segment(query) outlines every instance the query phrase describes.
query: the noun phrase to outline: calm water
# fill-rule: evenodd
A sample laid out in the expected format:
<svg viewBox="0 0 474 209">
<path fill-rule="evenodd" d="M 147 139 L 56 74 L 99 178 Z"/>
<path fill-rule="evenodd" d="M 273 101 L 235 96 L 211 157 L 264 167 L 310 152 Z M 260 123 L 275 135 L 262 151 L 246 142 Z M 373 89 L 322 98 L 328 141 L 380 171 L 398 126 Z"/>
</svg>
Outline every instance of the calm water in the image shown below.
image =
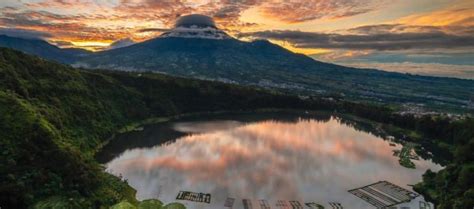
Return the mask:
<svg viewBox="0 0 474 209">
<path fill-rule="evenodd" d="M 176 201 L 176 196 L 180 190 L 207 193 L 212 195 L 211 204 L 182 201 L 189 208 L 222 208 L 227 197 L 237 198 L 233 208 L 243 208 L 241 199 L 247 198 L 253 200 L 254 208 L 259 208 L 257 200 L 266 199 L 274 209 L 277 200 L 297 200 L 302 202 L 317 202 L 329 208 L 328 202 L 340 202 L 346 208 L 374 208 L 346 191 L 382 180 L 386 180 L 408 189 L 407 184 L 414 184 L 420 181 L 423 173 L 428 169 L 437 170 L 442 168 L 429 160 L 414 161 L 417 169 L 408 169 L 399 165 L 398 158 L 392 155 L 392 150 L 402 148 L 399 144 L 391 146 L 389 141 L 360 130 L 356 130 L 353 126 L 341 123 L 339 119 L 333 117 L 319 118 L 291 116 L 280 117 L 275 115 L 254 119 L 237 116 L 200 120 L 181 121 L 145 127 L 145 131 L 130 133 L 119 136 L 115 144 L 107 148 L 99 158 L 105 163 L 108 172 L 127 179 L 130 185 L 136 189 L 138 199 L 158 198 L 166 202 Z"/>
</svg>

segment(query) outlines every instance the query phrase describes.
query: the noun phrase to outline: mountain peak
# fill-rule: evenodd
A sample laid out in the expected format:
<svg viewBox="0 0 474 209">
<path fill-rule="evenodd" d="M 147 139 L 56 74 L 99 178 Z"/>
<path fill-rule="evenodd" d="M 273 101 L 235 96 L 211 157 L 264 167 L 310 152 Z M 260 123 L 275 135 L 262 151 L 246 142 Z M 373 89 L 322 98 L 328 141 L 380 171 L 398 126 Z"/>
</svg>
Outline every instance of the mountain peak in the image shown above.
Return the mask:
<svg viewBox="0 0 474 209">
<path fill-rule="evenodd" d="M 164 38 L 168 37 L 189 38 L 212 39 L 231 39 L 233 38 L 222 30 L 217 27 L 214 21 L 211 17 L 203 15 L 197 14 L 190 14 L 192 15 L 181 16 L 176 22 L 174 28 L 167 32 L 163 33 L 160 37 Z"/>
</svg>

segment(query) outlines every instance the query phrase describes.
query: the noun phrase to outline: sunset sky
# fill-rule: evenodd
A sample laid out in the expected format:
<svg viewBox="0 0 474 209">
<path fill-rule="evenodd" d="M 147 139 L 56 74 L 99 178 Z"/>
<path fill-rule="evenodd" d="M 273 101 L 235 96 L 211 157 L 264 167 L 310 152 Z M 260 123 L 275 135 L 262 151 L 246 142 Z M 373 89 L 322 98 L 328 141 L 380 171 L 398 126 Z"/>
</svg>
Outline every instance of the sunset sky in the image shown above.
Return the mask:
<svg viewBox="0 0 474 209">
<path fill-rule="evenodd" d="M 268 39 L 293 51 L 306 54 L 321 60 L 356 66 L 373 67 L 399 71 L 402 66 L 404 71 L 443 75 L 474 78 L 474 0 L 327 0 L 288 1 L 278 0 L 267 1 L 251 0 L 222 0 L 218 1 L 200 0 L 0 0 L 0 34 L 23 37 L 44 39 L 60 47 L 77 47 L 93 50 L 102 50 L 120 39 L 122 43 L 143 41 L 157 36 L 167 29 L 171 28 L 176 18 L 183 15 L 197 13 L 213 16 L 219 26 L 234 37 L 244 40 L 259 38 Z"/>
</svg>

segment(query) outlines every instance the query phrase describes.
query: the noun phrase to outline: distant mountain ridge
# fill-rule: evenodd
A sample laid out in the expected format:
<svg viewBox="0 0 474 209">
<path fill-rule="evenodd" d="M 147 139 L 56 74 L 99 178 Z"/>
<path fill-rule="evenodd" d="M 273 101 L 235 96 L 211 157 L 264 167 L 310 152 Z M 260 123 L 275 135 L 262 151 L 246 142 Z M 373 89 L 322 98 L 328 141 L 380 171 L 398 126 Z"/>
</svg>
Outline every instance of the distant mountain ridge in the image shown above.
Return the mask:
<svg viewBox="0 0 474 209">
<path fill-rule="evenodd" d="M 70 64 L 74 63 L 79 57 L 85 56 L 90 54 L 91 52 L 83 49 L 71 48 L 60 48 L 51 44 L 46 41 L 38 39 L 28 39 L 8 36 L 6 35 L 0 35 L 0 47 L 10 48 L 22 51 L 26 53 L 38 56 L 46 59 L 53 60 L 63 63 Z"/>
</svg>

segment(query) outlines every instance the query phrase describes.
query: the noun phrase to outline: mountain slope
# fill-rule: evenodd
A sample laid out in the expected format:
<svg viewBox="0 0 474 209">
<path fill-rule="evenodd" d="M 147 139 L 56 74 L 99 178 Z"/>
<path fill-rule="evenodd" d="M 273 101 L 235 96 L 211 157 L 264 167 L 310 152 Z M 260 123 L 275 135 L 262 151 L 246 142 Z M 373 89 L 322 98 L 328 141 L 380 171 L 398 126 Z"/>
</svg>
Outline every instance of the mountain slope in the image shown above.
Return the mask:
<svg viewBox="0 0 474 209">
<path fill-rule="evenodd" d="M 5 35 L 0 35 L 0 47 L 5 47 L 13 49 L 22 51 L 26 53 L 39 56 L 43 58 L 56 61 L 67 64 L 75 62 L 79 57 L 84 56 L 90 53 L 89 51 L 81 49 L 76 49 L 72 48 L 68 49 L 62 49 L 51 44 L 45 41 L 37 39 L 27 39 L 7 36 Z"/>
<path fill-rule="evenodd" d="M 414 103 L 439 109 L 448 110 L 453 109 L 467 111 L 474 109 L 473 99 L 474 81 L 468 80 L 411 75 L 373 70 L 351 68 L 317 61 L 303 55 L 293 53 L 281 47 L 266 41 L 245 42 L 234 39 L 215 40 L 213 39 L 173 37 L 159 37 L 154 39 L 123 48 L 96 53 L 80 60 L 76 65 L 86 67 L 125 70 L 155 71 L 176 75 L 238 83 L 248 85 L 256 85 L 264 87 L 279 88 L 288 91 L 307 94 L 332 96 L 336 95 L 356 100 L 385 103 Z"/>
<path fill-rule="evenodd" d="M 121 68 L 131 70 L 150 70 L 176 74 L 179 75 L 190 75 L 211 76 L 215 77 L 224 76 L 236 76 L 244 78 L 252 79 L 251 75 L 258 72 L 263 73 L 273 68 L 276 70 L 285 70 L 292 67 L 295 71 L 299 70 L 301 66 L 308 67 L 314 64 L 315 61 L 305 56 L 294 54 L 278 46 L 272 44 L 266 41 L 257 41 L 249 43 L 243 42 L 233 39 L 219 40 L 195 38 L 180 38 L 173 37 L 169 38 L 160 38 L 154 39 L 127 47 L 109 51 L 99 52 L 91 56 L 84 59 L 87 65 L 99 67 L 106 67 Z M 326 68 L 333 65 L 323 63 L 319 63 L 321 66 Z"/>
</svg>

